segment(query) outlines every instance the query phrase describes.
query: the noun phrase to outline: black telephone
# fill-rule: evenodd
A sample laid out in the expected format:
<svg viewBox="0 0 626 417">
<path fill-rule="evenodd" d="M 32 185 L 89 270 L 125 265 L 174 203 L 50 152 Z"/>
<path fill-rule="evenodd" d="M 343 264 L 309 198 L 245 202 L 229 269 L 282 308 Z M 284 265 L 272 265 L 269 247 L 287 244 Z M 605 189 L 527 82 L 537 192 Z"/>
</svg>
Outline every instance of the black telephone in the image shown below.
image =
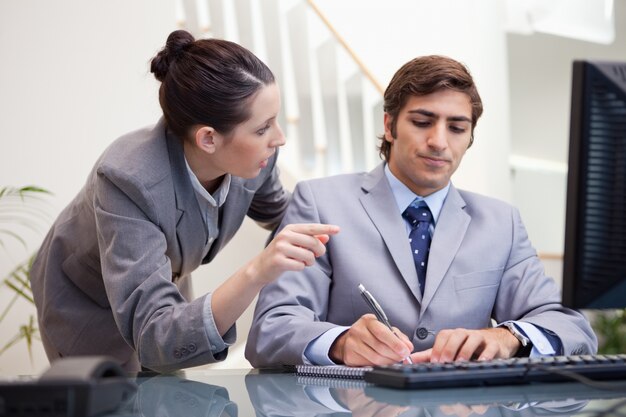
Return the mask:
<svg viewBox="0 0 626 417">
<path fill-rule="evenodd" d="M 31 380 L 20 380 L 0 381 L 0 417 L 28 416 L 57 417 L 90 417 L 116 409 L 136 391 L 136 384 L 130 380 L 115 359 L 103 356 L 64 357 L 57 360 L 38 378 Z"/>
</svg>

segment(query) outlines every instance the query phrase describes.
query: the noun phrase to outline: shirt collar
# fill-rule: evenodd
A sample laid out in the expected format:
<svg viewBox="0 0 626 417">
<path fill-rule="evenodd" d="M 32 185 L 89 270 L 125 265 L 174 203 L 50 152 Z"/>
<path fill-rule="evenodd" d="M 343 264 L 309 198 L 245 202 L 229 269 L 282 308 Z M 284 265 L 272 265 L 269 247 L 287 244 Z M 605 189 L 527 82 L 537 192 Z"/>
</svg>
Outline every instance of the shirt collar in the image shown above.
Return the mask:
<svg viewBox="0 0 626 417">
<path fill-rule="evenodd" d="M 190 179 L 195 192 L 198 196 L 209 204 L 214 207 L 221 207 L 225 201 L 229 191 L 231 180 L 231 175 L 226 173 L 218 189 L 211 195 L 201 184 L 194 172 L 193 172 L 185 157 L 185 162 Z"/>
<path fill-rule="evenodd" d="M 385 175 L 390 186 L 400 213 L 402 214 L 409 205 L 417 198 L 424 200 L 432 214 L 434 223 L 436 223 L 444 202 L 447 196 L 451 184 L 450 182 L 443 188 L 425 197 L 419 196 L 412 191 L 396 177 L 391 172 L 387 163 L 385 163 L 384 169 Z"/>
</svg>

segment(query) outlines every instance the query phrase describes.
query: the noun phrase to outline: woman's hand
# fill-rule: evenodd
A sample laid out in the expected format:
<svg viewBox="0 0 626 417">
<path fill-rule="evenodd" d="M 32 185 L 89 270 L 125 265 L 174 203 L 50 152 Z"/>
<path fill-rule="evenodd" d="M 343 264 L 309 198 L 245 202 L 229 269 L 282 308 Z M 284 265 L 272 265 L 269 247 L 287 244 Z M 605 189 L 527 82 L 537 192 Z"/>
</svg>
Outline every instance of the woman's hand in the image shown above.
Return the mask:
<svg viewBox="0 0 626 417">
<path fill-rule="evenodd" d="M 250 304 L 263 286 L 279 277 L 283 272 L 292 270 L 297 271 L 301 270 L 315 262 L 315 258 L 324 254 L 326 250 L 325 245 L 331 236 L 339 232 L 339 227 L 334 225 L 312 224 L 292 224 L 285 227 L 262 252 L 241 268 L 225 282 L 214 291 L 211 303 L 214 320 L 220 335 L 224 335 Z"/>
<path fill-rule="evenodd" d="M 250 262 L 249 267 L 251 268 L 250 275 L 257 284 L 264 285 L 273 281 L 286 271 L 299 271 L 315 263 L 315 259 L 326 252 L 325 244 L 329 241 L 330 236 L 339 232 L 339 227 L 334 225 L 318 224 L 312 223 L 310 224 L 292 224 L 288 225 L 278 233 L 267 247 L 256 257 Z"/>
</svg>

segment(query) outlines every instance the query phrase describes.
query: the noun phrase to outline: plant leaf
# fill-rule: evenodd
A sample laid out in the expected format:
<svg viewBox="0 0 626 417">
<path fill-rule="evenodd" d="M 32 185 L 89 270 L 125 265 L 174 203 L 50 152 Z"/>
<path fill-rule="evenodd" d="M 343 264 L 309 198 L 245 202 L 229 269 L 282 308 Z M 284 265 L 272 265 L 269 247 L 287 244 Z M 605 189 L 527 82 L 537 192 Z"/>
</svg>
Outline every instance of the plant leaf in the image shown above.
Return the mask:
<svg viewBox="0 0 626 417">
<path fill-rule="evenodd" d="M 41 204 L 47 202 L 39 195 L 47 195 L 51 194 L 48 190 L 34 185 L 30 185 L 19 188 L 11 187 L 0 187 L 0 247 L 7 249 L 3 237 L 16 241 L 26 247 L 26 240 L 21 233 L 25 230 L 38 231 L 36 226 L 47 218 Z M 35 254 L 20 263 L 2 280 L 1 284 L 12 290 L 13 294 L 0 316 L 0 323 L 4 320 L 9 312 L 14 308 L 17 300 L 22 299 L 34 305 L 34 301 L 30 284 L 29 277 Z M 24 339 L 32 365 L 33 362 L 33 340 L 39 340 L 36 322 L 32 313 L 27 323 L 20 326 L 17 334 L 7 341 L 0 350 L 0 355 Z"/>
</svg>

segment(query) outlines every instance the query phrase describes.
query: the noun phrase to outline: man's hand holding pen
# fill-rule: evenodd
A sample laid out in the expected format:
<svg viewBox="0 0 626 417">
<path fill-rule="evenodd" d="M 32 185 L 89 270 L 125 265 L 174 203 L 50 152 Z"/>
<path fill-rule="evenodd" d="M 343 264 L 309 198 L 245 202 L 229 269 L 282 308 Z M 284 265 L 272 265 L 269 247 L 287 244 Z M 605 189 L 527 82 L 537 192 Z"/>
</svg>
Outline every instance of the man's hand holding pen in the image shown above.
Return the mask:
<svg viewBox="0 0 626 417">
<path fill-rule="evenodd" d="M 373 296 L 363 285 L 359 284 L 358 289 L 368 307 L 374 314 L 365 314 L 349 329 L 338 337 L 330 348 L 329 356 L 334 362 L 352 366 L 381 365 L 387 365 L 400 362 L 412 363 L 410 355 L 414 347 L 407 336 L 391 325 L 387 316 L 380 305 Z"/>
<path fill-rule="evenodd" d="M 329 356 L 335 363 L 353 366 L 388 365 L 404 361 L 414 349 L 410 339 L 393 326 L 391 330 L 384 324 L 378 320 L 374 314 L 365 314 L 346 331 L 337 338 L 330 349 Z"/>
</svg>

